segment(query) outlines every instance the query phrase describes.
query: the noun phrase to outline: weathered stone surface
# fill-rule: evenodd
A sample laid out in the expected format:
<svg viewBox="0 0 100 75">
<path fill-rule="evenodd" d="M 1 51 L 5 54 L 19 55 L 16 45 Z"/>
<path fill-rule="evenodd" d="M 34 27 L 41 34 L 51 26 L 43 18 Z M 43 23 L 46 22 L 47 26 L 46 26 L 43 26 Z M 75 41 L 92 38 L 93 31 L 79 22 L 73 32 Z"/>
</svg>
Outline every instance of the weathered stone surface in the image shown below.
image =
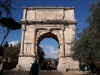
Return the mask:
<svg viewBox="0 0 100 75">
<path fill-rule="evenodd" d="M 17 67 L 18 68 L 21 70 L 29 70 L 31 63 L 33 63 L 35 59 L 36 60 L 38 61 L 38 49 L 40 42 L 45 38 L 53 37 L 51 38 L 53 38 L 58 42 L 59 46 L 58 48 L 59 52 L 58 55 L 59 53 L 59 62 L 57 70 L 60 71 L 66 71 L 66 69 L 77 69 L 78 67 L 78 63 L 77 61 L 73 61 L 71 57 L 70 56 L 70 44 L 73 39 L 74 37 L 75 39 L 75 28 L 76 30 L 75 26 L 76 22 L 74 15 L 74 8 L 72 7 L 67 8 L 61 7 L 26 7 L 24 8 L 23 9 L 23 19 L 21 20 L 22 26 L 22 37 L 21 48 L 19 56 L 19 59 Z"/>
</svg>

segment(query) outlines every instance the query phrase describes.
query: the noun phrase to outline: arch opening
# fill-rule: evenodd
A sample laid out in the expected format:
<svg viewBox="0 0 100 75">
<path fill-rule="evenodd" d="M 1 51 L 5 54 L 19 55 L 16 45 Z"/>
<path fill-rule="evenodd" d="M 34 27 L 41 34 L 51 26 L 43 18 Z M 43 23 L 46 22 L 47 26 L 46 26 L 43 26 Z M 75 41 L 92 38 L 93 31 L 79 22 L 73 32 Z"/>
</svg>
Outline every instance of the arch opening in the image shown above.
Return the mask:
<svg viewBox="0 0 100 75">
<path fill-rule="evenodd" d="M 59 45 L 59 43 L 57 35 L 54 34 L 50 32 L 48 32 L 42 35 L 38 38 L 37 43 L 39 45 L 41 41 L 45 38 L 52 38 L 56 40 Z"/>
<path fill-rule="evenodd" d="M 45 69 L 47 65 L 44 64 L 51 63 L 52 67 L 53 67 L 53 69 L 57 69 L 57 66 L 58 66 L 58 50 L 59 50 L 58 47 L 59 46 L 59 42 L 57 37 L 58 36 L 50 32 L 44 34 L 42 35 L 38 38 L 37 43 L 39 44 L 37 45 L 37 53 L 39 53 L 39 47 L 43 47 L 43 50 L 45 52 L 45 57 L 44 58 L 45 58 L 45 60 L 43 66 L 41 66 L 42 69 Z M 42 42 L 45 41 L 44 43 L 45 43 L 45 45 L 42 45 Z M 52 43 L 50 43 L 52 41 Z M 55 43 L 56 45 L 54 45 Z M 38 59 L 39 59 L 39 56 Z M 38 60 L 38 61 L 40 61 Z M 46 41 L 45 40 L 46 40 Z M 39 54 L 38 54 L 39 55 Z M 45 68 L 44 67 L 45 67 Z"/>
</svg>

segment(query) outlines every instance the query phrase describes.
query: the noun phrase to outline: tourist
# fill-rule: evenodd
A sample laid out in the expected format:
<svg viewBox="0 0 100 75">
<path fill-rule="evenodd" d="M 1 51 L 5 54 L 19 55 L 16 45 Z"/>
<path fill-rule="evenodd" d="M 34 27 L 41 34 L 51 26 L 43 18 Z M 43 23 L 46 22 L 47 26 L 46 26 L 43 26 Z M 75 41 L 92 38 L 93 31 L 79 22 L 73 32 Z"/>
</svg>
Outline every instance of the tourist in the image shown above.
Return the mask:
<svg viewBox="0 0 100 75">
<path fill-rule="evenodd" d="M 95 69 L 96 67 L 94 63 L 91 63 L 90 66 L 91 73 L 95 73 Z"/>
<path fill-rule="evenodd" d="M 47 67 L 47 71 L 48 73 L 49 69 L 50 66 L 48 62 Z"/>
<path fill-rule="evenodd" d="M 30 73 L 29 71 L 30 75 L 38 75 L 39 67 L 39 65 L 36 60 L 32 65 L 30 69 Z"/>
<path fill-rule="evenodd" d="M 52 67 L 52 66 L 50 62 L 50 66 L 49 69 L 51 73 Z"/>
<path fill-rule="evenodd" d="M 83 64 L 79 63 L 79 71 L 82 71 L 82 65 Z"/>
<path fill-rule="evenodd" d="M 52 67 L 51 63 L 48 63 L 47 66 L 47 73 L 48 71 L 51 72 L 52 68 Z"/>
<path fill-rule="evenodd" d="M 4 62 L 0 61 L 0 75 L 4 74 L 3 73 L 3 63 Z"/>
</svg>

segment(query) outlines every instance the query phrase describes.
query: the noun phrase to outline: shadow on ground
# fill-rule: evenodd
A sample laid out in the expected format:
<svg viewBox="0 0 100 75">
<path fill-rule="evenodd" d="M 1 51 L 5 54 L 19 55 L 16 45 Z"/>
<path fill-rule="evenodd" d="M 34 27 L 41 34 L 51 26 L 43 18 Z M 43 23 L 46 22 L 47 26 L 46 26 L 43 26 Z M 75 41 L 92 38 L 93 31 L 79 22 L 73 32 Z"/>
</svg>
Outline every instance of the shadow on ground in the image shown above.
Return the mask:
<svg viewBox="0 0 100 75">
<path fill-rule="evenodd" d="M 29 71 L 17 71 L 5 70 L 3 74 L 6 75 L 29 75 Z M 58 72 L 55 70 L 51 71 L 53 72 L 48 72 L 45 70 L 46 71 L 41 70 L 43 71 L 39 71 L 39 75 L 64 75 L 62 73 Z"/>
<path fill-rule="evenodd" d="M 56 71 L 58 70 L 52 70 L 52 72 L 47 72 L 47 70 L 40 70 L 39 73 L 39 75 L 90 75 L 90 72 L 87 71 L 87 72 L 74 71 L 62 72 L 63 73 Z M 14 71 L 8 70 L 4 70 L 4 71 L 3 75 L 29 75 L 29 71 Z"/>
</svg>

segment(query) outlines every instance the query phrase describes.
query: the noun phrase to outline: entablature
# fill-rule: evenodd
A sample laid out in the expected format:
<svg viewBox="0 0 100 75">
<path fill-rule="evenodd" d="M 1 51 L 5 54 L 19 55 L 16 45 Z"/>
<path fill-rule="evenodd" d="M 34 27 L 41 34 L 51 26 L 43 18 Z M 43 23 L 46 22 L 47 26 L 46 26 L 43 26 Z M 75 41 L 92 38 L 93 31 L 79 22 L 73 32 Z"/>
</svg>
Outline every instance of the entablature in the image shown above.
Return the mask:
<svg viewBox="0 0 100 75">
<path fill-rule="evenodd" d="M 52 20 L 45 19 L 43 20 L 39 20 L 33 19 L 35 20 L 30 20 L 22 19 L 21 22 L 21 24 L 62 24 L 66 25 L 71 24 L 76 24 L 77 23 L 76 20 L 71 21 L 73 20 L 69 21 L 71 20 L 63 20 L 65 19 L 57 20 L 59 19 L 54 20 L 56 19 Z"/>
</svg>

